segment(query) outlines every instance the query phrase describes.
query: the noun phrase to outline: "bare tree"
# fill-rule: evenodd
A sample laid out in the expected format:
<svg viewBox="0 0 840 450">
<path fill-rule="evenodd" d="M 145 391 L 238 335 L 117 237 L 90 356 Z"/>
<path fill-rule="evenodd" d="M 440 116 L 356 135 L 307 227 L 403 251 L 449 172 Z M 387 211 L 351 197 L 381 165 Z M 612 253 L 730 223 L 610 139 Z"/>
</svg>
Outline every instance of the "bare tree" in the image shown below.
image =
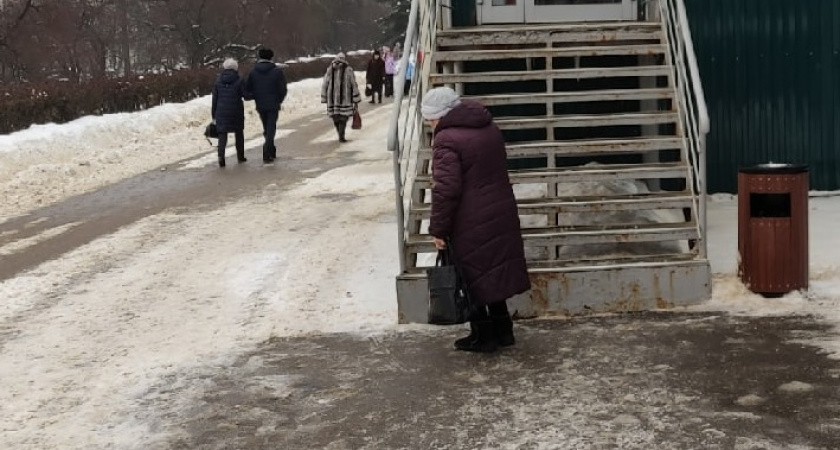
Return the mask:
<svg viewBox="0 0 840 450">
<path fill-rule="evenodd" d="M 253 56 L 258 46 L 270 46 L 280 59 L 316 53 L 374 46 L 379 31 L 375 19 L 387 13 L 388 5 L 379 0 L 8 0 L 4 0 L 0 15 L 0 77 L 5 80 L 34 80 L 52 77 L 75 79 L 126 75 L 151 71 L 214 65 L 227 56 L 242 58 Z"/>
<path fill-rule="evenodd" d="M 132 73 L 130 32 L 129 25 L 129 15 L 128 11 L 127 0 L 118 0 L 117 5 L 117 15 L 119 23 L 120 38 L 119 36 L 120 51 L 123 67 L 123 75 L 127 76 Z"/>
</svg>

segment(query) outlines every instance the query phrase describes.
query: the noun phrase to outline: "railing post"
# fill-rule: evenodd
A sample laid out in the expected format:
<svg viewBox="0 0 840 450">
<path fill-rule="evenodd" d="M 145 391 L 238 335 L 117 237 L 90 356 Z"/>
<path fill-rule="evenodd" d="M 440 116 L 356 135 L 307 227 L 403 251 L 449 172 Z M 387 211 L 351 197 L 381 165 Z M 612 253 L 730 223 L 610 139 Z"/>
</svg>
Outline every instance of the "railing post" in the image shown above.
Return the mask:
<svg viewBox="0 0 840 450">
<path fill-rule="evenodd" d="M 706 237 L 707 227 L 707 197 L 706 178 L 707 174 L 706 159 L 706 133 L 701 132 L 699 135 L 699 147 L 698 151 L 699 167 L 699 193 L 700 197 L 699 204 L 699 211 L 702 228 L 704 234 L 701 247 L 701 257 L 706 258 L 708 254 L 708 245 Z"/>
<path fill-rule="evenodd" d="M 708 258 L 707 229 L 707 197 L 706 178 L 707 174 L 706 155 L 706 137 L 711 127 L 692 37 L 683 0 L 658 0 L 660 15 L 673 58 L 675 82 L 675 86 L 680 103 L 685 110 L 682 119 L 686 135 L 688 155 L 692 173 L 696 178 L 694 182 L 697 212 L 697 227 L 701 234 L 700 257 Z"/>
<path fill-rule="evenodd" d="M 414 51 L 412 46 L 418 27 L 419 5 L 420 0 L 412 0 L 409 16 L 409 21 L 403 48 L 404 49 L 394 91 L 394 102 L 387 140 L 387 149 L 393 152 L 392 162 L 395 184 L 395 197 L 398 232 L 398 249 L 400 269 L 400 275 L 406 271 L 406 254 L 404 246 L 405 234 L 405 216 L 403 196 L 404 188 L 402 183 L 400 162 L 402 157 L 402 149 L 399 140 L 399 120 L 402 103 L 404 82 L 410 52 Z"/>
</svg>

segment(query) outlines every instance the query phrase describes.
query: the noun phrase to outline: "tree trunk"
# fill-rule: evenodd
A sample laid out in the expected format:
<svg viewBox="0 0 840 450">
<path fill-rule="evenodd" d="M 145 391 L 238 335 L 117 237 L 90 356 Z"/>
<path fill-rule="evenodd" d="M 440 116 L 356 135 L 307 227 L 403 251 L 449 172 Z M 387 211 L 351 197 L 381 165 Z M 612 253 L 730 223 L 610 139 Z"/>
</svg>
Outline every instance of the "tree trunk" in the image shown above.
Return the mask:
<svg viewBox="0 0 840 450">
<path fill-rule="evenodd" d="M 120 30 L 120 37 L 121 53 L 123 65 L 123 76 L 128 76 L 132 74 L 131 57 L 131 52 L 128 14 L 126 0 L 120 0 L 118 6 L 119 10 Z"/>
</svg>

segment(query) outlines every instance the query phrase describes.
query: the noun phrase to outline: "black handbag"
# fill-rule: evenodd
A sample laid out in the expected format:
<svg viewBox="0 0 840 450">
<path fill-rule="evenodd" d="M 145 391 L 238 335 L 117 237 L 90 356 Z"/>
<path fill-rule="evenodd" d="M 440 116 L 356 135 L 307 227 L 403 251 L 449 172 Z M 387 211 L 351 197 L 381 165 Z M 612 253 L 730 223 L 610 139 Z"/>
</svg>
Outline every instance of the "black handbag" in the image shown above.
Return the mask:
<svg viewBox="0 0 840 450">
<path fill-rule="evenodd" d="M 204 136 L 208 138 L 218 138 L 219 136 L 218 130 L 216 124 L 212 122 L 205 127 Z"/>
<path fill-rule="evenodd" d="M 435 266 L 427 269 L 427 277 L 429 292 L 428 323 L 438 325 L 450 325 L 466 323 L 470 318 L 472 307 L 467 287 L 463 277 L 452 257 L 449 246 L 445 250 L 439 250 Z"/>
<path fill-rule="evenodd" d="M 365 96 L 368 97 L 372 96 L 373 90 L 372 92 L 372 87 L 369 85 L 367 85 L 365 89 Z"/>
</svg>

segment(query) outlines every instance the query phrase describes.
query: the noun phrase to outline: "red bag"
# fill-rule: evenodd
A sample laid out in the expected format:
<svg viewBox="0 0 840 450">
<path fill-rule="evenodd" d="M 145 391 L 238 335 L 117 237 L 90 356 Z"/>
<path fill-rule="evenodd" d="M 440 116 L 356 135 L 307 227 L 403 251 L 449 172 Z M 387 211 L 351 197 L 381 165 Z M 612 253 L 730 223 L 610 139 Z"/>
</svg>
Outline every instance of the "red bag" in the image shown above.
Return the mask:
<svg viewBox="0 0 840 450">
<path fill-rule="evenodd" d="M 351 128 L 353 129 L 357 129 L 357 130 L 362 128 L 362 120 L 361 116 L 358 111 L 357 109 L 353 114 L 352 123 Z"/>
</svg>

